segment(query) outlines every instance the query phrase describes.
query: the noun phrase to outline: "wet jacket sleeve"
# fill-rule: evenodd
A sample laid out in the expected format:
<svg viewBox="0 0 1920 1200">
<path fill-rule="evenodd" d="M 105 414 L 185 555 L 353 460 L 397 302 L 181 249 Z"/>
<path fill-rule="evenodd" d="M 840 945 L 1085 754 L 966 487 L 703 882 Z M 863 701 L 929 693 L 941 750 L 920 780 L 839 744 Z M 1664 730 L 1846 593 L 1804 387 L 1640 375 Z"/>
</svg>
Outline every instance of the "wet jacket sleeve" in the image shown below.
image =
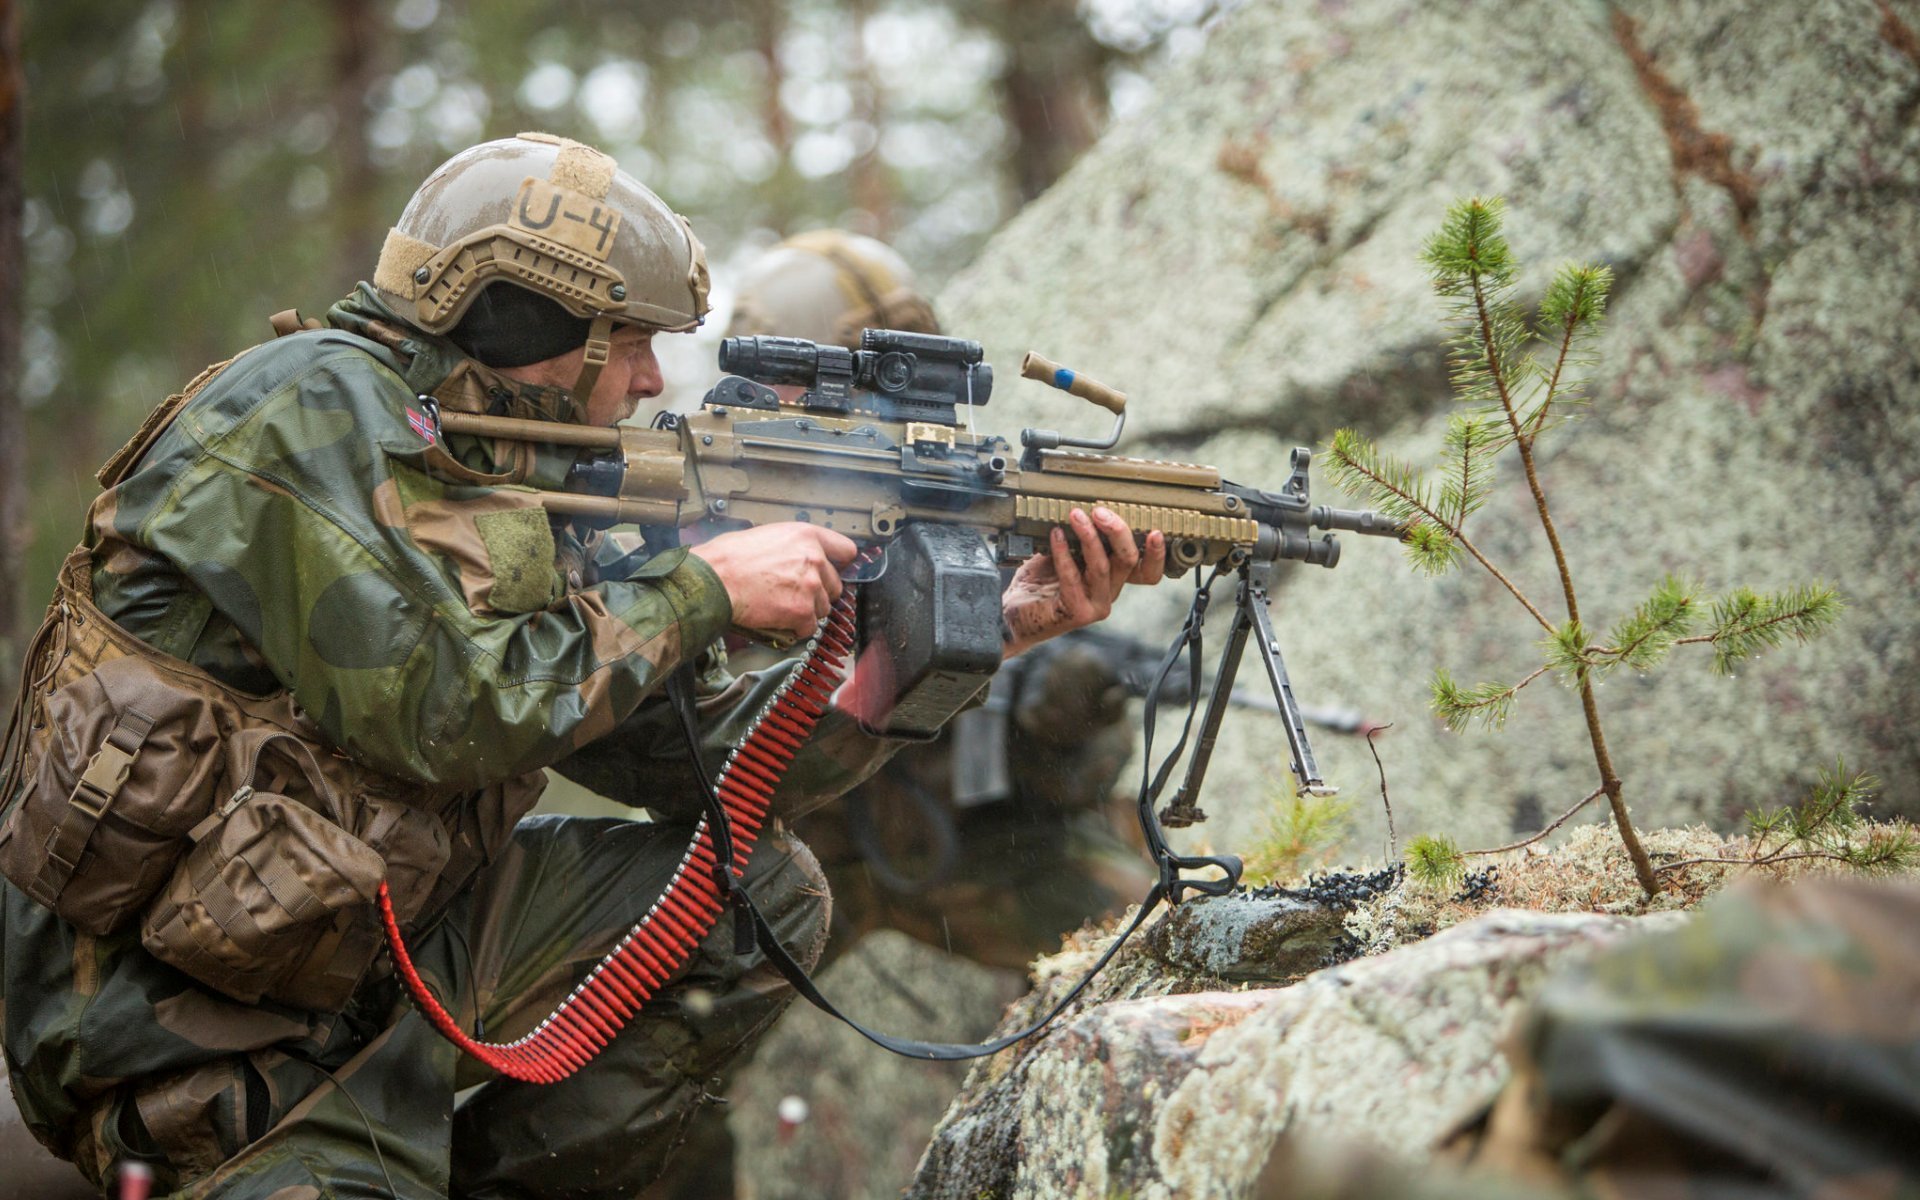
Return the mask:
<svg viewBox="0 0 1920 1200">
<path fill-rule="evenodd" d="M 277 380 L 251 381 L 266 393 L 233 400 L 246 378 L 185 411 L 168 437 L 176 445 L 159 484 L 131 488 L 115 520 L 134 543 L 166 556 L 259 651 L 275 675 L 346 753 L 385 772 L 431 785 L 477 786 L 550 764 L 622 724 L 686 653 L 704 646 L 727 626 L 732 612 L 723 586 L 704 563 L 680 550 L 654 559 L 642 576 L 568 590 L 553 564 L 553 541 L 543 513 L 525 492 L 441 483 L 422 462 L 426 441 L 406 422 L 407 392 L 362 354 L 342 350 Z"/>
</svg>

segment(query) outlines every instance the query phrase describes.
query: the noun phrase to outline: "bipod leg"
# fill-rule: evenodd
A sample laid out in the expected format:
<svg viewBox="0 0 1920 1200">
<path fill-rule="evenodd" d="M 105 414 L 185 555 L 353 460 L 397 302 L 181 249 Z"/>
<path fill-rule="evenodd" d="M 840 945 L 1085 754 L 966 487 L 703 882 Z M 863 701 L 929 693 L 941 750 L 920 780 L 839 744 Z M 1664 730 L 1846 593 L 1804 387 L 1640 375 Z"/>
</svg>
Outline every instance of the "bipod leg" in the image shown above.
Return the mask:
<svg viewBox="0 0 1920 1200">
<path fill-rule="evenodd" d="M 1198 735 L 1182 783 L 1175 796 L 1157 815 L 1163 825 L 1170 828 L 1186 827 L 1207 820 L 1205 812 L 1198 807 L 1200 791 L 1231 697 L 1237 673 L 1253 622 L 1248 610 L 1250 585 L 1246 569 L 1242 567 L 1236 600 L 1236 613 L 1225 644 Z"/>
<path fill-rule="evenodd" d="M 1290 765 L 1305 795 L 1324 796 L 1337 794 L 1338 789 L 1327 785 L 1321 775 L 1279 648 L 1267 606 L 1267 597 L 1263 582 L 1248 580 L 1243 575 L 1243 590 L 1239 612 L 1252 622 L 1255 640 L 1279 706 L 1292 757 Z"/>
<path fill-rule="evenodd" d="M 1142 783 L 1137 800 L 1137 815 L 1147 847 L 1161 877 L 1153 892 L 1176 906 L 1188 890 L 1215 896 L 1229 894 L 1238 886 L 1244 866 L 1235 856 L 1180 856 L 1170 848 L 1154 807 L 1185 750 L 1199 702 L 1200 660 L 1203 650 L 1202 627 L 1212 588 L 1227 567 L 1218 563 L 1204 582 L 1197 580 L 1195 596 L 1183 628 L 1160 665 L 1147 694 L 1142 717 L 1143 749 Z M 1153 749 L 1162 686 L 1181 658 L 1186 656 L 1191 680 L 1182 727 L 1174 747 L 1155 769 Z M 1232 687 L 1213 689 L 1205 726 L 1210 746 Z M 1197 770 L 1191 764 L 1181 792 L 1189 801 L 1196 800 L 1205 768 L 1204 756 Z M 1230 660 L 1236 663 L 1250 629 L 1237 620 L 1229 651 Z M 1223 872 L 1223 878 L 1195 880 L 1184 878 L 1182 871 L 1215 868 Z"/>
</svg>

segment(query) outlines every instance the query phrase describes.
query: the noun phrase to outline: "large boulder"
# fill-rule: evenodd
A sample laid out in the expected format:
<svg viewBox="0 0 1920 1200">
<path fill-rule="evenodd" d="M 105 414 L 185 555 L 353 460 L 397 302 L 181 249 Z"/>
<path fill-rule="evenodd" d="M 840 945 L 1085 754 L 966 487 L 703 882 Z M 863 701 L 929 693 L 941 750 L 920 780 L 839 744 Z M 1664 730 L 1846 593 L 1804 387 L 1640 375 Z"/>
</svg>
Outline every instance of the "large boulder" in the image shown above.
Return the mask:
<svg viewBox="0 0 1920 1200">
<path fill-rule="evenodd" d="M 1190 991 L 1198 978 L 1146 950 L 1125 956 L 1100 996 L 1041 1039 L 977 1067 L 934 1135 L 908 1196 L 912 1200 L 977 1200 L 1021 1196 L 1096 1200 L 1121 1194 L 1143 1200 L 1235 1200 L 1248 1194 L 1282 1134 L 1305 1144 L 1334 1143 L 1410 1164 L 1496 1093 L 1509 1071 L 1498 1045 L 1511 1017 L 1555 967 L 1591 956 L 1630 929 L 1680 919 L 1671 913 L 1641 918 L 1501 909 L 1399 950 L 1318 971 L 1292 986 Z M 1206 943 L 1222 976 L 1275 980 L 1298 968 L 1280 940 L 1226 934 L 1279 914 L 1259 902 L 1232 897 L 1191 902 L 1182 909 L 1221 911 L 1158 936 Z M 1007 1017 L 1009 1029 L 1049 1002 L 1097 946 L 1041 964 L 1043 985 Z"/>
<path fill-rule="evenodd" d="M 1881 774 L 1895 807 L 1920 812 L 1920 626 L 1910 618 L 1920 527 L 1920 100 L 1920 7 L 1907 0 L 1633 0 L 1622 4 L 1515 5 L 1486 0 L 1331 0 L 1315 4 L 1249 3 L 1218 23 L 1202 51 L 1161 76 L 1151 108 L 1110 131 L 1061 182 L 1017 217 L 940 299 L 947 326 L 984 342 L 1003 382 L 981 423 L 1010 434 L 1023 424 L 1097 433 L 1108 418 L 1037 384 L 1013 382 L 1021 353 L 1032 347 L 1132 394 L 1127 452 L 1218 463 L 1236 480 L 1278 482 L 1290 445 L 1319 445 L 1342 424 L 1376 437 L 1387 451 L 1430 462 L 1451 405 L 1441 313 L 1417 255 L 1451 198 L 1503 194 L 1528 296 L 1568 257 L 1608 262 L 1619 281 L 1584 420 L 1541 441 L 1542 467 L 1591 626 L 1606 627 L 1672 571 L 1719 589 L 1828 579 L 1852 606 L 1835 632 L 1716 678 L 1695 646 L 1651 678 L 1613 677 L 1598 695 L 1630 804 L 1646 824 L 1728 820 L 1738 808 L 1791 799 L 1836 755 Z M 1483 572 L 1429 582 L 1406 569 L 1393 545 L 1348 536 L 1339 568 L 1286 567 L 1273 610 L 1303 700 L 1347 703 L 1396 726 L 1379 744 L 1401 829 L 1443 827 L 1469 842 L 1492 843 L 1585 795 L 1598 780 L 1575 699 L 1544 682 L 1525 694 L 1507 731 L 1453 736 L 1427 715 L 1425 677 L 1445 666 L 1465 681 L 1520 678 L 1538 664 L 1537 628 Z M 1209 840 L 1230 847 L 1255 839 L 1285 776 L 1285 747 L 1271 718 L 1235 712 L 1214 763 Z M 1471 531 L 1544 610 L 1564 613 L 1532 506 L 1515 467 Z M 1317 747 L 1330 778 L 1361 797 L 1377 791 L 1374 762 L 1360 741 L 1322 735 Z M 1139 596 L 1118 618 L 1137 631 L 1171 635 L 1190 588 Z"/>
</svg>

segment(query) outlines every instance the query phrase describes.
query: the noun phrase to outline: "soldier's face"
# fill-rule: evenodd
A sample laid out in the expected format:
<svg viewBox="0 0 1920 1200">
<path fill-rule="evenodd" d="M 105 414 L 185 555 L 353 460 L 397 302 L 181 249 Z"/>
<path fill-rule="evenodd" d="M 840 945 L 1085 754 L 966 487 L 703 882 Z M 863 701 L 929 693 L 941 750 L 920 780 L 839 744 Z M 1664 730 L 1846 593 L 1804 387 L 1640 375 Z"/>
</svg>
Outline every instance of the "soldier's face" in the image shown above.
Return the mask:
<svg viewBox="0 0 1920 1200">
<path fill-rule="evenodd" d="M 609 427 L 632 415 L 641 401 L 658 396 L 663 390 L 663 377 L 652 346 L 653 332 L 633 325 L 617 326 L 610 338 L 610 355 L 585 403 L 587 424 Z M 584 359 L 584 346 L 565 354 L 523 367 L 502 369 L 504 375 L 544 386 L 568 388 L 576 381 Z"/>
</svg>

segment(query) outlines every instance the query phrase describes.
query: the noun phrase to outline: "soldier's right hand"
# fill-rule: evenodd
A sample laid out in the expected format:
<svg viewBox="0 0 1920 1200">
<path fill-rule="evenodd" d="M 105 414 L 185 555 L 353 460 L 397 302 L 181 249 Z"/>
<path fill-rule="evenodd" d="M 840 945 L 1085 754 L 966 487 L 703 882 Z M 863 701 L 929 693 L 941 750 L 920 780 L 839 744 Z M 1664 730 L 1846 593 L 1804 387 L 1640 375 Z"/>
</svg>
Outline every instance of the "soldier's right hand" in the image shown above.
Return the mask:
<svg viewBox="0 0 1920 1200">
<path fill-rule="evenodd" d="M 840 570 L 852 563 L 858 552 L 855 543 L 843 535 L 808 523 L 786 522 L 725 533 L 692 548 L 691 553 L 703 558 L 720 579 L 732 602 L 734 627 L 748 633 L 770 637 L 782 645 L 811 635 L 843 588 Z"/>
</svg>

